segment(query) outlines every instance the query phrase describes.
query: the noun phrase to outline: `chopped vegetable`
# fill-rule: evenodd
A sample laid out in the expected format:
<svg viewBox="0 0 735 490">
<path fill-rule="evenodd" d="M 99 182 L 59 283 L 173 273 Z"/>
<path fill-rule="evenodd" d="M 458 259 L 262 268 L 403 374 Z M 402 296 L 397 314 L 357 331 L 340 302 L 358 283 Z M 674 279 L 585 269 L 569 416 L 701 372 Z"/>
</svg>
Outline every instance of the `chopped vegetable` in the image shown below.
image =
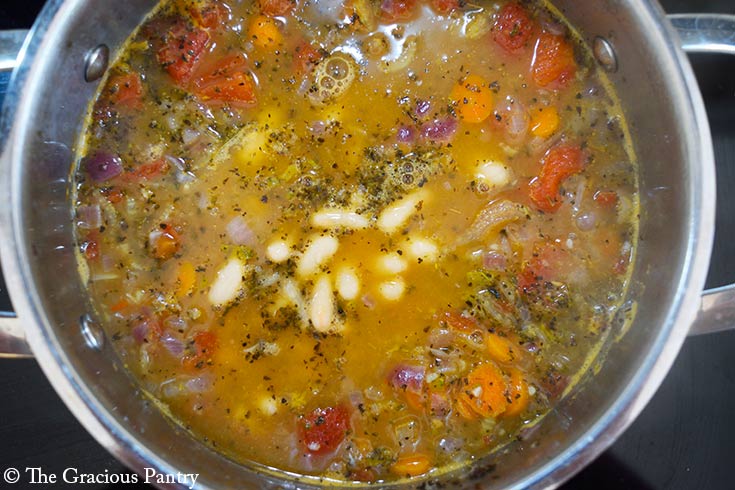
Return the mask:
<svg viewBox="0 0 735 490">
<path fill-rule="evenodd" d="M 300 418 L 299 423 L 299 441 L 305 450 L 306 454 L 321 455 L 334 451 L 342 442 L 350 429 L 349 413 L 346 407 L 338 405 L 334 407 L 320 408 L 314 409 L 311 413 Z"/>
<path fill-rule="evenodd" d="M 166 69 L 175 82 L 183 84 L 189 81 L 200 58 L 210 40 L 208 33 L 203 29 L 192 27 L 182 20 L 173 25 L 164 38 L 164 44 L 157 53 L 159 63 Z"/>
<path fill-rule="evenodd" d="M 531 119 L 531 132 L 536 136 L 543 138 L 548 138 L 556 132 L 559 126 L 560 120 L 557 109 L 552 106 L 540 108 L 535 111 L 534 112 Z"/>
<path fill-rule="evenodd" d="M 483 78 L 478 75 L 473 74 L 464 78 L 454 85 L 449 97 L 459 116 L 463 120 L 468 123 L 479 123 L 484 121 L 493 113 L 493 96 L 488 82 Z"/>
<path fill-rule="evenodd" d="M 538 209 L 545 212 L 555 212 L 561 205 L 559 193 L 562 182 L 571 176 L 580 172 L 584 169 L 584 156 L 582 150 L 578 147 L 565 144 L 561 144 L 549 150 L 542 159 L 542 168 L 539 176 L 529 183 L 531 199 Z"/>
<path fill-rule="evenodd" d="M 493 38 L 502 48 L 511 53 L 516 53 L 526 47 L 527 44 L 533 31 L 533 24 L 527 12 L 522 6 L 515 2 L 509 2 L 501 9 L 493 29 Z"/>
<path fill-rule="evenodd" d="M 283 42 L 283 37 L 280 31 L 277 21 L 267 16 L 258 16 L 251 19 L 248 29 L 248 38 L 257 47 L 265 49 L 274 49 Z"/>
<path fill-rule="evenodd" d="M 577 70 L 573 46 L 563 36 L 544 32 L 537 38 L 532 66 L 532 75 L 535 82 L 540 86 L 545 87 L 558 88 L 566 86 L 575 75 Z"/>
</svg>

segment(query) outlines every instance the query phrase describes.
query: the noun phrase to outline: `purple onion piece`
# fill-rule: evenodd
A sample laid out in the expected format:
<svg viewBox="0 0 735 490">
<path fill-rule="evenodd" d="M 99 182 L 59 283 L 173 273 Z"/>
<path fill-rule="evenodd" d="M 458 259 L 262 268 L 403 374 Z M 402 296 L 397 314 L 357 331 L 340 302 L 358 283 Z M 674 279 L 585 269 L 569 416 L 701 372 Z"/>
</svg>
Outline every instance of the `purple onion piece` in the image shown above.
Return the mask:
<svg viewBox="0 0 735 490">
<path fill-rule="evenodd" d="M 493 251 L 488 251 L 483 257 L 483 267 L 489 270 L 505 271 L 507 263 L 505 255 L 499 252 Z"/>
<path fill-rule="evenodd" d="M 160 342 L 171 355 L 176 358 L 180 358 L 184 351 L 184 345 L 183 341 L 176 337 L 170 332 L 165 332 L 161 335 Z"/>
<path fill-rule="evenodd" d="M 398 128 L 396 135 L 397 140 L 402 143 L 414 143 L 416 135 L 416 131 L 413 127 L 407 126 L 402 126 Z"/>
<path fill-rule="evenodd" d="M 122 173 L 123 169 L 122 161 L 120 157 L 114 154 L 104 151 L 98 151 L 90 156 L 85 157 L 83 162 L 84 168 L 93 182 L 104 182 L 113 178 Z"/>
<path fill-rule="evenodd" d="M 77 220 L 77 226 L 82 229 L 96 229 L 100 227 L 102 223 L 102 215 L 100 206 L 96 204 L 94 205 L 86 205 L 78 206 L 76 210 Z"/>
<path fill-rule="evenodd" d="M 427 100 L 418 100 L 415 108 L 414 113 L 417 117 L 422 119 L 426 117 L 429 113 L 431 109 L 431 103 Z"/>
<path fill-rule="evenodd" d="M 448 117 L 438 118 L 421 126 L 421 135 L 424 139 L 436 142 L 450 142 L 457 130 L 458 126 L 457 120 L 452 117 L 446 116 Z"/>
<path fill-rule="evenodd" d="M 400 364 L 391 371 L 388 378 L 389 382 L 394 388 L 412 391 L 419 391 L 421 390 L 425 375 L 425 370 L 423 367 L 411 365 Z"/>
</svg>

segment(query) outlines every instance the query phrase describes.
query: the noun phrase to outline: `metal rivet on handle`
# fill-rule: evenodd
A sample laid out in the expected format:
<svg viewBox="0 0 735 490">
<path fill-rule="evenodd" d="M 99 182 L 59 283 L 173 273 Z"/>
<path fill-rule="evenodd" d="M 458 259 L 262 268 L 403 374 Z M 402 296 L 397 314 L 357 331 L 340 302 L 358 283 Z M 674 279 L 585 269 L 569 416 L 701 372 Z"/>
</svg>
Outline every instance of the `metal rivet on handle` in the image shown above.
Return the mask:
<svg viewBox="0 0 735 490">
<path fill-rule="evenodd" d="M 593 53 L 596 59 L 603 67 L 607 72 L 616 72 L 618 67 L 616 54 L 612 46 L 608 40 L 599 36 L 594 39 L 593 46 Z"/>
<path fill-rule="evenodd" d="M 101 350 L 104 344 L 104 334 L 100 326 L 86 314 L 80 318 L 81 333 L 87 345 L 91 348 L 97 350 Z"/>
<path fill-rule="evenodd" d="M 96 47 L 88 51 L 85 57 L 85 70 L 84 75 L 85 81 L 90 82 L 96 81 L 103 76 L 108 66 L 109 60 L 109 49 L 106 44 L 101 44 Z"/>
</svg>

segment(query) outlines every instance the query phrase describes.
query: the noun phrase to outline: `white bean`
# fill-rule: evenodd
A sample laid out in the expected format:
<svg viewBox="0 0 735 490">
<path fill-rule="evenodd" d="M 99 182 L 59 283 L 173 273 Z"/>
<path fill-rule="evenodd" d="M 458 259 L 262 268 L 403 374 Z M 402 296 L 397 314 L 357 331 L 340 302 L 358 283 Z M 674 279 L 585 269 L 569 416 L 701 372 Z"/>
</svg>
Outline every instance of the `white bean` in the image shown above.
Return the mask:
<svg viewBox="0 0 735 490">
<path fill-rule="evenodd" d="M 208 298 L 211 303 L 216 306 L 221 306 L 230 302 L 236 298 L 240 291 L 242 286 L 245 269 L 244 263 L 238 259 L 232 258 L 217 272 L 217 276 L 208 293 Z"/>
<path fill-rule="evenodd" d="M 343 268 L 337 273 L 336 282 L 337 291 L 342 298 L 346 300 L 353 300 L 358 296 L 360 289 L 360 284 L 358 276 L 352 268 Z"/>
<path fill-rule="evenodd" d="M 390 253 L 392 254 L 382 255 L 378 260 L 378 267 L 382 272 L 390 274 L 398 274 L 405 271 L 407 268 L 407 263 L 401 256 L 396 253 Z"/>
<path fill-rule="evenodd" d="M 417 260 L 433 262 L 437 259 L 439 252 L 437 245 L 430 240 L 423 238 L 414 238 L 409 241 L 406 248 L 409 255 Z"/>
<path fill-rule="evenodd" d="M 421 202 L 428 198 L 428 193 L 425 189 L 420 189 L 391 204 L 383 210 L 378 218 L 377 225 L 380 230 L 386 233 L 392 233 L 398 231 L 408 220 L 411 216 L 417 212 L 417 208 Z"/>
<path fill-rule="evenodd" d="M 339 243 L 337 239 L 331 236 L 318 236 L 313 238 L 310 244 L 304 252 L 298 265 L 296 273 L 300 276 L 306 276 L 314 273 L 336 253 Z"/>
<path fill-rule="evenodd" d="M 369 223 L 368 219 L 358 213 L 332 208 L 323 209 L 315 213 L 311 216 L 311 224 L 316 227 L 328 229 L 344 228 L 349 229 L 363 229 L 368 227 Z"/>
<path fill-rule="evenodd" d="M 511 179 L 511 175 L 508 167 L 501 163 L 496 161 L 487 161 L 478 166 L 475 176 L 477 179 L 491 187 L 499 188 L 507 185 Z"/>
<path fill-rule="evenodd" d="M 309 312 L 310 319 L 313 326 L 316 330 L 323 333 L 330 331 L 333 324 L 334 304 L 332 286 L 327 276 L 321 276 L 314 286 Z"/>
<path fill-rule="evenodd" d="M 405 290 L 405 284 L 403 280 L 397 277 L 396 279 L 384 282 L 380 284 L 379 289 L 382 296 L 386 299 L 390 301 L 396 301 L 401 298 Z"/>
<path fill-rule="evenodd" d="M 289 257 L 291 252 L 288 243 L 282 240 L 276 240 L 268 245 L 266 249 L 266 257 L 271 261 L 275 263 L 280 263 L 286 261 Z"/>
</svg>

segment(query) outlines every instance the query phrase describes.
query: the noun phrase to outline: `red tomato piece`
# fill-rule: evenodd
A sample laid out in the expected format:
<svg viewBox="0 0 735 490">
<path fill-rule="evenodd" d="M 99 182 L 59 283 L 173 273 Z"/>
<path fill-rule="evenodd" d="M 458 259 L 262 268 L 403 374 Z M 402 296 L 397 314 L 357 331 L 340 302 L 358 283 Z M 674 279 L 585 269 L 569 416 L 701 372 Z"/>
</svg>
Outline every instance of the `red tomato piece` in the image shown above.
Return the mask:
<svg viewBox="0 0 735 490">
<path fill-rule="evenodd" d="M 614 191 L 597 191 L 593 196 L 593 200 L 602 207 L 608 209 L 612 208 L 616 206 L 618 199 L 618 194 Z"/>
<path fill-rule="evenodd" d="M 542 87 L 550 86 L 554 88 L 563 87 L 576 75 L 577 66 L 572 45 L 561 35 L 556 35 L 544 32 L 539 37 L 536 43 L 532 66 L 532 75 L 535 82 Z"/>
<path fill-rule="evenodd" d="M 533 31 L 534 25 L 527 12 L 523 7 L 516 3 L 509 3 L 504 6 L 500 12 L 494 27 L 493 39 L 505 50 L 512 53 L 516 53 L 525 47 Z"/>
<path fill-rule="evenodd" d="M 122 201 L 124 197 L 124 194 L 122 190 L 116 187 L 110 187 L 101 189 L 101 193 L 105 196 L 110 203 L 116 204 Z"/>
<path fill-rule="evenodd" d="M 85 240 L 81 245 L 81 250 L 87 260 L 92 261 L 98 259 L 100 255 L 99 240 L 99 235 L 98 231 L 94 230 L 88 234 Z"/>
<path fill-rule="evenodd" d="M 228 104 L 238 107 L 250 107 L 257 102 L 255 83 L 249 72 L 245 59 L 241 56 L 235 55 L 224 58 L 219 62 L 206 74 L 196 79 L 194 83 L 196 93 L 206 102 L 217 104 Z"/>
<path fill-rule="evenodd" d="M 434 12 L 441 15 L 446 15 L 460 8 L 460 0 L 431 0 L 430 4 Z"/>
<path fill-rule="evenodd" d="M 141 100 L 143 89 L 141 79 L 139 74 L 135 72 L 117 75 L 112 77 L 108 85 L 109 97 L 109 102 L 114 105 L 131 108 L 137 108 L 141 106 Z"/>
<path fill-rule="evenodd" d="M 293 12 L 297 5 L 296 0 L 260 0 L 259 2 L 261 11 L 264 15 L 271 16 L 284 16 Z"/>
<path fill-rule="evenodd" d="M 185 84 L 190 79 L 197 64 L 209 41 L 209 35 L 204 29 L 191 27 L 182 20 L 173 25 L 165 37 L 164 44 L 159 50 L 157 54 L 158 61 L 168 72 L 176 83 Z"/>
<path fill-rule="evenodd" d="M 194 337 L 193 343 L 191 346 L 193 353 L 184 357 L 184 363 L 190 366 L 197 367 L 211 359 L 212 356 L 216 351 L 218 347 L 217 335 L 209 331 L 200 331 Z"/>
<path fill-rule="evenodd" d="M 165 260 L 174 256 L 179 249 L 181 244 L 180 236 L 173 226 L 166 224 L 162 224 L 160 227 L 160 232 L 151 240 L 155 240 L 151 244 L 153 256 L 158 259 Z"/>
<path fill-rule="evenodd" d="M 170 167 L 167 161 L 163 158 L 159 158 L 159 159 L 149 163 L 141 165 L 131 171 L 124 174 L 124 180 L 131 182 L 138 182 L 146 180 L 151 180 L 167 172 Z"/>
<path fill-rule="evenodd" d="M 468 317 L 455 312 L 446 312 L 438 318 L 451 328 L 464 333 L 471 333 L 480 329 L 480 328 L 476 320 L 472 317 Z"/>
<path fill-rule="evenodd" d="M 308 454 L 321 455 L 334 451 L 341 444 L 350 428 L 349 413 L 346 407 L 339 405 L 335 407 L 317 408 L 310 413 L 299 420 L 299 431 L 300 441 L 306 450 Z"/>
<path fill-rule="evenodd" d="M 214 0 L 206 1 L 200 8 L 192 7 L 190 11 L 192 16 L 199 26 L 209 29 L 218 27 L 230 19 L 230 12 L 228 7 L 221 2 Z"/>
<path fill-rule="evenodd" d="M 568 254 L 562 249 L 551 244 L 546 243 L 535 246 L 534 250 L 533 257 L 527 262 L 518 277 L 518 285 L 521 291 L 528 293 L 537 288 L 541 284 L 548 281 L 554 281 L 559 280 L 563 272 L 571 265 L 569 259 Z"/>
<path fill-rule="evenodd" d="M 409 20 L 414 17 L 416 10 L 416 0 L 382 0 L 381 5 L 381 19 L 387 22 L 400 22 Z"/>
<path fill-rule="evenodd" d="M 559 191 L 562 182 L 569 177 L 582 171 L 584 167 L 583 151 L 577 146 L 562 144 L 550 149 L 545 155 L 542 161 L 542 168 L 540 174 L 530 182 L 529 196 L 538 209 L 544 212 L 555 212 L 561 204 L 559 197 Z"/>
<path fill-rule="evenodd" d="M 295 48 L 294 61 L 296 71 L 300 74 L 305 74 L 310 73 L 313 68 L 324 56 L 321 50 L 308 42 L 304 41 Z"/>
</svg>

